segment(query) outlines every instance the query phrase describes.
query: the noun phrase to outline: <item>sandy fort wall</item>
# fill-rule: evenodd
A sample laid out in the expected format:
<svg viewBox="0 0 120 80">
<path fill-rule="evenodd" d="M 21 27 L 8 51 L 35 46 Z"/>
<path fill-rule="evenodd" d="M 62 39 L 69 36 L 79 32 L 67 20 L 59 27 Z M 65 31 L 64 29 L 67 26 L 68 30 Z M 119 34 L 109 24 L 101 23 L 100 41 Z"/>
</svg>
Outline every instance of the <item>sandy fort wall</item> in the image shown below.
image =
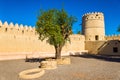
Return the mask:
<svg viewBox="0 0 120 80">
<path fill-rule="evenodd" d="M 8 24 L 7 22 L 2 23 L 0 20 L 0 56 L 13 55 L 19 55 L 19 56 L 23 54 L 25 58 L 26 55 L 34 55 L 41 56 L 41 53 L 53 53 L 55 52 L 54 47 L 50 45 L 47 42 L 46 44 L 46 40 L 42 41 L 41 42 L 38 38 L 39 35 L 36 33 L 35 28 L 36 27 L 26 26 L 27 25 L 23 26 L 21 23 L 21 25 L 15 24 L 15 25 L 12 23 Z M 84 45 L 85 37 L 82 35 L 71 35 L 70 38 L 71 42 L 67 42 L 65 45 L 62 50 L 62 53 L 74 52 L 78 52 L 86 50 L 85 49 L 85 43 Z"/>
<path fill-rule="evenodd" d="M 76 53 L 87 52 L 87 51 L 91 54 L 97 54 L 114 55 L 120 55 L 120 35 L 105 36 L 104 20 L 104 16 L 103 13 L 99 12 L 91 12 L 93 13 L 88 13 L 82 16 L 82 35 L 71 35 L 70 38 L 71 41 L 66 43 L 62 50 L 62 54 L 69 55 L 69 53 L 73 53 L 72 54 Z M 45 42 L 47 40 L 41 41 L 38 39 L 39 36 L 35 30 L 35 27 L 33 27 L 25 25 L 20 24 L 20 25 L 16 23 L 16 24 L 11 23 L 9 24 L 6 22 L 2 23 L 0 20 L 0 60 L 7 59 L 16 59 L 28 57 L 39 57 L 51 55 L 51 53 L 53 57 L 55 52 L 54 47 Z"/>
</svg>

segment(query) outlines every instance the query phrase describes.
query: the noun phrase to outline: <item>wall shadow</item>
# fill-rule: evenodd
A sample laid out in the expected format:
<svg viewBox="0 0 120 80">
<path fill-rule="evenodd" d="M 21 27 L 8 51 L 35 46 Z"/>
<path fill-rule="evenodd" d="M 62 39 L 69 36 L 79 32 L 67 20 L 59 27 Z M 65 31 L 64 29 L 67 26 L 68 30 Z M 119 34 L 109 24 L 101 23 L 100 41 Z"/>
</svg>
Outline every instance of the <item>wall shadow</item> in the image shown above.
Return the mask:
<svg viewBox="0 0 120 80">
<path fill-rule="evenodd" d="M 112 56 L 108 55 L 110 56 L 106 55 L 98 55 L 88 54 L 85 54 L 81 55 L 72 55 L 73 57 L 77 57 L 88 58 L 97 59 L 105 61 L 114 62 L 120 62 L 120 56 Z"/>
</svg>

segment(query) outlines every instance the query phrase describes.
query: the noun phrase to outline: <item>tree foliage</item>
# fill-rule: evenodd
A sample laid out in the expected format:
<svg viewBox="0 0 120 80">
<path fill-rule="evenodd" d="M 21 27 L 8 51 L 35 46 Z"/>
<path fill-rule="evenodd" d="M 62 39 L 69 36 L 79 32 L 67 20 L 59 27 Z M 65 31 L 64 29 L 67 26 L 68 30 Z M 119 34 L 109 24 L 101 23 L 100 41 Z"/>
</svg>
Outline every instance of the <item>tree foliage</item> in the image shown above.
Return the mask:
<svg viewBox="0 0 120 80">
<path fill-rule="evenodd" d="M 69 35 L 73 34 L 72 33 L 72 26 L 73 24 L 76 20 L 76 18 L 72 16 L 70 16 L 66 13 L 64 9 L 59 10 L 55 9 L 50 9 L 52 10 L 46 10 L 48 11 L 41 10 L 40 12 L 40 16 L 39 14 L 38 19 L 36 23 L 36 31 L 37 31 L 39 35 L 39 38 L 42 42 L 45 39 L 47 39 L 47 41 L 49 44 L 54 46 L 55 47 L 56 55 L 55 57 L 57 58 L 61 58 L 61 52 L 62 48 L 67 40 L 69 40 Z"/>
<path fill-rule="evenodd" d="M 119 24 L 117 31 L 120 32 L 120 26 Z"/>
<path fill-rule="evenodd" d="M 78 31 L 77 34 L 81 34 L 81 31 Z"/>
</svg>

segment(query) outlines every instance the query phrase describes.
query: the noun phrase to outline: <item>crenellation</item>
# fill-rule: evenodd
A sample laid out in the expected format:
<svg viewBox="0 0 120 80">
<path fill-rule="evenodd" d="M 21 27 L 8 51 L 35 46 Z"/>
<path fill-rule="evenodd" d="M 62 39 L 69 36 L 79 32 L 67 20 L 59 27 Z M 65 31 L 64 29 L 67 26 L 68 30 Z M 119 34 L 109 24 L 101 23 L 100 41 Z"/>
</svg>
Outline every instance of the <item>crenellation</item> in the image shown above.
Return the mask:
<svg viewBox="0 0 120 80">
<path fill-rule="evenodd" d="M 21 23 L 20 25 L 20 29 L 23 29 L 23 25 Z"/>
<path fill-rule="evenodd" d="M 6 27 L 8 27 L 8 24 L 6 20 L 3 25 Z"/>
<path fill-rule="evenodd" d="M 106 36 L 105 35 L 105 39 L 108 40 L 120 40 L 120 34 L 116 35 L 118 34 L 114 34 Z"/>
<path fill-rule="evenodd" d="M 18 30 L 19 26 L 16 22 L 15 27 L 16 30 L 17 28 Z"/>
<path fill-rule="evenodd" d="M 36 36 L 35 33 L 35 27 L 25 25 L 16 23 L 17 24 L 13 24 L 11 21 L 9 25 L 7 21 L 6 20 L 3 24 L 1 20 L 0 19 L 0 26 L 1 28 L 0 33 L 5 34 L 11 34 L 16 36 L 21 35 L 28 36 L 32 35 L 30 36 Z M 3 26 L 3 27 L 2 28 L 2 26 Z"/>
<path fill-rule="evenodd" d="M 0 19 L 0 26 L 2 26 L 2 21 Z"/>
<path fill-rule="evenodd" d="M 26 26 L 25 24 L 24 29 L 27 30 L 28 28 L 27 24 Z"/>
<path fill-rule="evenodd" d="M 94 20 L 92 19 L 104 20 L 103 13 L 99 12 L 94 12 L 90 13 L 91 12 L 87 13 L 82 16 L 82 20 Z"/>
<path fill-rule="evenodd" d="M 32 31 L 32 27 L 30 26 L 27 28 L 31 31 Z"/>
<path fill-rule="evenodd" d="M 91 14 L 95 14 L 93 11 Z"/>
<path fill-rule="evenodd" d="M 14 27 L 14 24 L 11 22 L 9 25 L 9 27 Z"/>
</svg>

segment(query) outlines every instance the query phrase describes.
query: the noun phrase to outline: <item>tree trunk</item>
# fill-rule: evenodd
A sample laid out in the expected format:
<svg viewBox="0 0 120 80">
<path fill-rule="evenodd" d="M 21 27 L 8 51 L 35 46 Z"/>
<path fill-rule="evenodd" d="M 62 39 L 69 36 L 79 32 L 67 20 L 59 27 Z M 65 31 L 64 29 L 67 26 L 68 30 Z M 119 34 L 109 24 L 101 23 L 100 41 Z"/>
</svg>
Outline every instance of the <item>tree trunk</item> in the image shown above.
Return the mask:
<svg viewBox="0 0 120 80">
<path fill-rule="evenodd" d="M 55 46 L 55 52 L 56 50 L 55 55 L 56 60 L 57 59 L 60 59 L 61 58 L 61 54 L 62 46 Z"/>
</svg>

